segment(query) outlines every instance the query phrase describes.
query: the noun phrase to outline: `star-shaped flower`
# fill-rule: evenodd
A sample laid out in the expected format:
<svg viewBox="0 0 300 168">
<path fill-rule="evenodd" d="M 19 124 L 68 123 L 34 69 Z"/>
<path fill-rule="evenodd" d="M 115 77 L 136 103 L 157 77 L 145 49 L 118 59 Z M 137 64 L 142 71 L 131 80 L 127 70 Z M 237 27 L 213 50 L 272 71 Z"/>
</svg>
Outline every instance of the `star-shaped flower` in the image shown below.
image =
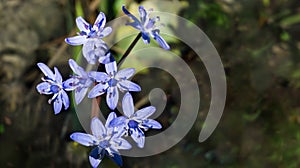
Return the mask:
<svg viewBox="0 0 300 168">
<path fill-rule="evenodd" d="M 103 64 L 101 57 L 105 57 L 108 50 L 108 48 L 106 44 L 102 39 L 104 37 L 108 35 L 112 32 L 112 28 L 110 27 L 106 27 L 104 28 L 106 22 L 106 18 L 104 13 L 100 12 L 94 24 L 95 25 L 91 25 L 85 21 L 82 17 L 78 17 L 76 18 L 76 22 L 77 26 L 80 31 L 77 36 L 71 37 L 65 39 L 65 42 L 71 45 L 83 45 L 83 55 L 90 64 L 94 64 L 98 61 Z"/>
<path fill-rule="evenodd" d="M 138 30 L 140 30 L 142 34 L 142 38 L 145 44 L 149 44 L 150 42 L 150 36 L 158 42 L 160 46 L 166 50 L 168 50 L 171 48 L 170 47 L 166 42 L 159 34 L 160 31 L 158 26 L 155 25 L 156 22 L 159 21 L 159 17 L 150 17 L 150 12 L 152 11 L 146 11 L 143 6 L 139 6 L 139 10 L 140 20 L 138 19 L 128 11 L 125 7 L 126 6 L 122 6 L 122 9 L 125 14 L 133 20 L 134 21 L 126 24 L 129 25 L 133 27 Z"/>
<path fill-rule="evenodd" d="M 135 72 L 135 68 L 128 68 L 117 71 L 117 66 L 115 61 L 109 63 L 105 64 L 106 73 L 93 71 L 89 72 L 89 76 L 95 79 L 95 80 L 100 83 L 98 84 L 89 92 L 88 96 L 89 98 L 93 98 L 101 95 L 107 92 L 106 99 L 107 104 L 111 110 L 115 109 L 117 105 L 119 97 L 119 94 L 118 89 L 121 91 L 132 91 L 136 92 L 141 90 L 140 86 L 128 80 Z"/>
<path fill-rule="evenodd" d="M 68 88 L 67 91 L 75 90 L 75 100 L 76 104 L 79 104 L 83 99 L 87 92 L 89 87 L 93 84 L 94 80 L 90 77 L 89 77 L 87 72 L 81 67 L 72 59 L 69 60 L 69 65 L 75 74 L 70 78 L 64 82 L 64 87 Z"/>
<path fill-rule="evenodd" d="M 106 155 L 115 162 L 118 166 L 122 166 L 122 159 L 120 155 L 118 150 L 121 149 L 131 149 L 131 145 L 124 139 L 120 137 L 124 134 L 123 133 L 122 131 L 118 131 L 117 128 L 111 127 L 109 125 L 112 120 L 116 118 L 116 114 L 113 112 L 111 112 L 108 117 L 105 125 L 105 127 L 97 117 L 93 118 L 91 122 L 91 126 L 92 136 L 91 134 L 81 133 L 77 132 L 70 135 L 70 138 L 75 141 L 85 146 L 92 146 L 94 147 L 92 151 L 90 152 L 89 159 L 90 163 L 94 168 L 98 166 L 104 157 Z"/>
<path fill-rule="evenodd" d="M 141 109 L 135 112 L 134 111 L 134 105 L 133 100 L 131 94 L 127 92 L 124 96 L 122 102 L 122 106 L 125 116 L 121 116 L 113 120 L 110 124 L 111 127 L 123 127 L 129 134 L 136 143 L 137 143 L 138 147 L 143 148 L 144 146 L 145 140 L 145 136 L 143 130 L 147 131 L 149 129 L 161 129 L 162 127 L 160 123 L 152 119 L 148 119 L 156 110 L 157 109 L 153 106 L 149 106 Z"/>
<path fill-rule="evenodd" d="M 43 63 L 38 63 L 37 65 L 44 74 L 45 76 L 46 77 L 42 78 L 43 82 L 37 85 L 36 88 L 39 93 L 42 94 L 50 95 L 53 94 L 53 97 L 47 101 L 50 105 L 53 101 L 54 113 L 57 114 L 61 111 L 62 107 L 62 103 L 63 104 L 65 108 L 64 107 L 65 111 L 69 106 L 69 99 L 67 94 L 64 89 L 68 89 L 68 87 L 63 87 L 63 83 L 61 74 L 60 73 L 56 67 L 54 67 L 54 70 L 55 74 L 50 70 L 48 66 Z"/>
</svg>

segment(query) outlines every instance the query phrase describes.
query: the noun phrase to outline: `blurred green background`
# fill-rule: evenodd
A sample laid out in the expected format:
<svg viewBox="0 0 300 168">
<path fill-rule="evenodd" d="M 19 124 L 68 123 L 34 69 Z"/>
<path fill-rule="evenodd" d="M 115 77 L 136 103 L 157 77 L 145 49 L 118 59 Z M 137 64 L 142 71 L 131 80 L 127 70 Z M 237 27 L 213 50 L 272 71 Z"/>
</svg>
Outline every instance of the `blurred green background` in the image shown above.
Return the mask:
<svg viewBox="0 0 300 168">
<path fill-rule="evenodd" d="M 201 100 L 198 118 L 192 129 L 180 143 L 165 152 L 155 156 L 140 158 L 124 157 L 124 168 L 154 168 L 245 167 L 283 167 L 292 168 L 300 167 L 300 6 L 300 0 L 180 0 L 142 0 L 138 1 L 126 0 L 5 0 L 0 2 L 0 119 L 0 167 L 89 167 L 88 158 L 88 153 L 90 149 L 72 142 L 69 138 L 70 133 L 83 130 L 72 107 L 56 116 L 53 113 L 52 106 L 47 104 L 48 97 L 37 93 L 35 87 L 40 81 L 41 74 L 36 65 L 37 61 L 47 63 L 50 67 L 57 66 L 66 80 L 71 72 L 66 61 L 70 58 L 75 58 L 80 52 L 81 47 L 72 47 L 64 43 L 64 38 L 75 34 L 76 30 L 75 20 L 76 16 L 82 16 L 92 24 L 100 10 L 105 13 L 108 21 L 123 15 L 120 5 L 125 4 L 130 10 L 135 12 L 140 4 L 152 7 L 156 10 L 174 13 L 191 21 L 200 27 L 207 35 L 213 43 L 221 56 L 227 77 L 227 99 L 224 113 L 217 128 L 209 139 L 202 143 L 198 143 L 198 137 L 210 104 L 210 82 L 204 66 L 198 56 L 189 48 L 178 40 L 167 39 L 173 51 L 183 58 L 193 71 L 198 81 L 201 95 Z M 178 88 L 173 78 L 166 72 L 154 69 L 135 75 L 134 81 L 141 84 L 142 88 L 146 88 L 142 93 L 135 95 L 136 100 L 143 98 L 151 88 L 159 87 L 166 91 L 168 100 L 165 112 L 157 119 L 166 127 L 170 126 L 176 117 L 180 106 L 177 100 L 179 95 Z M 111 49 L 117 56 L 121 55 L 129 46 L 128 42 L 122 42 Z M 104 159 L 99 167 L 117 167 L 108 159 Z M 160 82 L 150 80 L 147 76 L 156 77 Z M 119 34 L 107 37 L 111 42 Z M 130 27 L 128 31 L 136 31 Z"/>
</svg>

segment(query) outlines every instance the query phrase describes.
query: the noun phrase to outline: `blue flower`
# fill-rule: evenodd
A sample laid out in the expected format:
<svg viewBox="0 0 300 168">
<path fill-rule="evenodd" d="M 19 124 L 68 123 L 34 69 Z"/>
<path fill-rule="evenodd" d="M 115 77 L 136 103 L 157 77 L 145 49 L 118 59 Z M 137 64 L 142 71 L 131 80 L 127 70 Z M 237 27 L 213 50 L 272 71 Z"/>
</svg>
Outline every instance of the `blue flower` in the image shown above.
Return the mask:
<svg viewBox="0 0 300 168">
<path fill-rule="evenodd" d="M 75 90 L 75 100 L 76 104 L 79 104 L 83 99 L 87 92 L 89 87 L 93 84 L 94 80 L 88 76 L 88 74 L 82 67 L 78 66 L 78 65 L 73 59 L 69 59 L 69 65 L 75 74 L 69 79 L 64 82 L 63 85 L 66 89 L 68 91 Z"/>
<path fill-rule="evenodd" d="M 149 106 L 134 112 L 134 105 L 133 100 L 131 94 L 127 92 L 124 96 L 122 101 L 122 105 L 123 111 L 125 115 L 117 118 L 113 120 L 110 124 L 111 127 L 123 127 L 129 134 L 136 143 L 137 143 L 138 147 L 143 148 L 144 146 L 145 140 L 145 136 L 143 130 L 147 131 L 147 130 L 151 128 L 154 129 L 161 129 L 162 127 L 160 123 L 152 119 L 148 119 L 156 110 L 157 109 L 153 106 Z"/>
<path fill-rule="evenodd" d="M 77 36 L 71 37 L 65 39 L 65 42 L 71 45 L 83 45 L 83 55 L 90 64 L 94 64 L 98 61 L 103 64 L 101 57 L 105 57 L 108 50 L 108 48 L 106 44 L 102 39 L 104 37 L 108 35 L 112 32 L 112 28 L 110 27 L 106 27 L 104 28 L 106 22 L 106 18 L 104 13 L 100 12 L 94 24 L 95 25 L 91 25 L 85 21 L 82 17 L 78 17 L 76 18 L 76 22 L 77 26 L 80 31 Z"/>
<path fill-rule="evenodd" d="M 54 113 L 57 114 L 61 111 L 63 104 L 65 108 L 65 111 L 69 106 L 69 99 L 67 94 L 64 89 L 70 89 L 67 87 L 63 87 L 62 77 L 60 73 L 56 67 L 54 67 L 54 70 L 55 74 L 50 70 L 48 66 L 43 63 L 38 63 L 37 65 L 44 74 L 45 76 L 46 77 L 42 78 L 43 82 L 37 85 L 36 88 L 39 93 L 42 94 L 50 95 L 53 94 L 53 96 L 48 102 L 50 105 L 53 101 Z"/>
<path fill-rule="evenodd" d="M 145 44 L 149 44 L 150 42 L 150 36 L 158 42 L 160 46 L 166 50 L 168 50 L 171 48 L 170 47 L 163 38 L 159 35 L 160 31 L 158 26 L 155 25 L 156 22 L 159 21 L 159 17 L 150 17 L 150 15 L 149 15 L 151 11 L 146 11 L 143 6 L 139 6 L 139 10 L 140 20 L 139 20 L 126 9 L 125 6 L 122 6 L 122 9 L 125 14 L 133 20 L 134 21 L 126 24 L 129 25 L 133 27 L 138 30 L 140 30 L 142 34 L 142 38 Z"/>
<path fill-rule="evenodd" d="M 109 125 L 112 120 L 116 118 L 116 114 L 113 112 L 111 112 L 108 117 L 105 125 L 105 127 L 97 117 L 93 118 L 91 122 L 91 128 L 92 136 L 91 134 L 81 133 L 77 132 L 70 135 L 70 138 L 75 141 L 85 146 L 92 146 L 94 147 L 90 153 L 89 158 L 90 164 L 94 167 L 98 167 L 98 166 L 106 154 L 106 156 L 107 156 L 115 162 L 118 166 L 122 166 L 122 159 L 120 155 L 118 150 L 121 149 L 131 149 L 131 145 L 124 139 L 120 137 L 124 134 L 123 133 L 122 131 L 118 131 L 117 128 L 112 127 Z"/>
<path fill-rule="evenodd" d="M 129 68 L 123 69 L 117 72 L 117 66 L 115 61 L 109 63 L 105 64 L 106 73 L 93 71 L 89 72 L 89 76 L 95 79 L 95 80 L 100 83 L 98 84 L 89 92 L 88 96 L 89 98 L 93 98 L 101 95 L 107 92 L 106 99 L 107 104 L 111 110 L 115 109 L 117 105 L 119 97 L 118 89 L 121 91 L 134 91 L 136 92 L 141 90 L 140 86 L 128 80 L 133 74 L 134 74 L 135 70 L 134 68 Z"/>
</svg>

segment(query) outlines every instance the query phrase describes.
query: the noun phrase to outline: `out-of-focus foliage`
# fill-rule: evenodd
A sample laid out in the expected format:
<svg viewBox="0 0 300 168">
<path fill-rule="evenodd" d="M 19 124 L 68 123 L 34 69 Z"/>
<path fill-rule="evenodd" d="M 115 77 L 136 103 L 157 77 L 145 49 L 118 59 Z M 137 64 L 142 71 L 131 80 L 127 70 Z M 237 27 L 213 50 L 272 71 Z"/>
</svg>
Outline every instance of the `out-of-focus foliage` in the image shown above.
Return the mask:
<svg viewBox="0 0 300 168">
<path fill-rule="evenodd" d="M 174 52 L 184 59 L 194 73 L 199 85 L 201 96 L 201 105 L 196 123 L 187 136 L 178 144 L 164 153 L 154 156 L 142 158 L 134 158 L 124 157 L 124 167 L 190 168 L 209 167 L 300 167 L 300 145 L 300 28 L 300 0 L 281 0 L 277 1 L 267 0 L 160 0 L 141 0 L 137 1 L 129 0 L 124 1 L 120 0 L 78 0 L 74 1 L 58 0 L 32 0 L 26 1 L 0 1 L 0 28 L 0 92 L 1 107 L 0 120 L 0 167 L 84 167 L 89 166 L 87 155 L 90 149 L 81 146 L 70 141 L 69 136 L 71 132 L 82 131 L 74 110 L 64 111 L 58 116 L 53 116 L 51 107 L 46 103 L 48 97 L 38 95 L 34 89 L 40 78 L 36 63 L 42 61 L 60 69 L 64 77 L 68 77 L 70 70 L 67 66 L 67 60 L 71 57 L 76 58 L 81 48 L 65 47 L 63 40 L 72 30 L 76 31 L 75 18 L 81 14 L 87 20 L 92 22 L 100 11 L 106 13 L 108 21 L 123 15 L 120 5 L 125 4 L 131 12 L 136 13 L 138 5 L 142 4 L 147 9 L 152 7 L 156 10 L 174 13 L 191 21 L 202 29 L 216 46 L 225 67 L 228 93 L 226 106 L 221 122 L 211 137 L 202 144 L 197 141 L 210 104 L 210 82 L 204 65 L 195 53 L 177 39 L 165 37 Z M 138 81 L 144 90 L 136 95 L 136 100 L 143 99 L 152 88 L 162 88 L 167 94 L 168 101 L 165 111 L 158 119 L 166 128 L 176 119 L 179 108 L 180 97 L 176 81 L 166 72 L 156 69 L 150 69 L 135 76 L 133 80 Z M 112 51 L 118 58 L 123 54 L 135 36 L 131 36 L 112 46 Z M 118 31 L 106 38 L 112 43 L 120 36 L 137 32 L 132 27 L 120 26 Z M 115 167 L 110 160 L 104 159 L 100 167 Z M 135 50 L 145 47 L 141 40 L 134 48 Z M 138 60 L 126 65 L 134 67 L 140 66 Z M 175 25 L 177 20 L 168 20 Z"/>
</svg>

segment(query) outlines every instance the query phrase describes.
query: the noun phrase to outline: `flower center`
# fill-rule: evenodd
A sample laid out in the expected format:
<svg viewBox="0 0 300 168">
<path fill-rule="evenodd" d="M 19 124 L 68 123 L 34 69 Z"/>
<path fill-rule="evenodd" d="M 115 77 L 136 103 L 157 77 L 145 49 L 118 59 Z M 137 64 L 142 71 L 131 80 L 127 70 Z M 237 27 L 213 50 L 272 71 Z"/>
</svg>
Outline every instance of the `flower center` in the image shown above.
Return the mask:
<svg viewBox="0 0 300 168">
<path fill-rule="evenodd" d="M 100 142 L 99 145 L 101 148 L 105 148 L 104 149 L 109 147 L 110 145 L 110 144 L 108 140 L 104 140 Z"/>
<path fill-rule="evenodd" d="M 111 78 L 108 82 L 109 86 L 112 87 L 116 86 L 118 82 L 119 81 L 113 78 Z"/>
<path fill-rule="evenodd" d="M 58 93 L 60 91 L 60 87 L 56 85 L 51 85 L 50 88 L 51 92 L 56 93 Z"/>
<path fill-rule="evenodd" d="M 129 128 L 138 128 L 138 125 L 139 123 L 133 120 L 130 120 L 128 123 Z"/>
</svg>

